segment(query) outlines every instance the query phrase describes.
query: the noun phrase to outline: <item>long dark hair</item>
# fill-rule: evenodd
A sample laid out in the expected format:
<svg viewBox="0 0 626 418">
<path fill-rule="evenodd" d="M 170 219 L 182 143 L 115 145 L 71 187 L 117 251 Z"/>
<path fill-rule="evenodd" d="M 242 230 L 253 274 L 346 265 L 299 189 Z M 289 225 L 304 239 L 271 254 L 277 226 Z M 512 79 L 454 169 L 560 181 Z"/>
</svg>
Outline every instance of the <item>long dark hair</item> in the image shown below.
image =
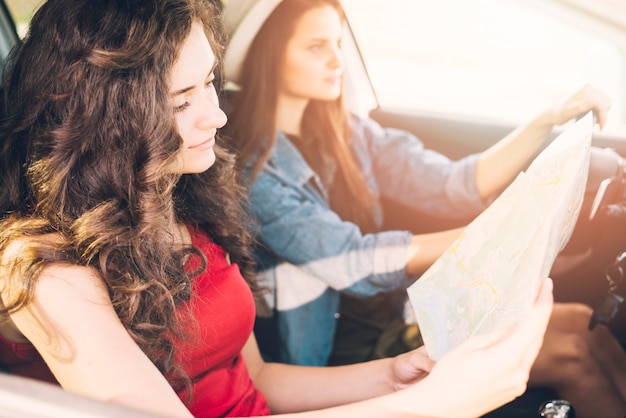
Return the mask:
<svg viewBox="0 0 626 418">
<path fill-rule="evenodd" d="M 191 273 L 184 271 L 184 258 L 196 249 L 173 251 L 173 225 L 180 222 L 203 227 L 212 239 L 227 251 L 253 286 L 252 266 L 248 252 L 250 240 L 246 215 L 241 209 L 242 189 L 237 184 L 233 157 L 216 145 L 217 162 L 205 174 L 175 175 L 167 169 L 181 146 L 169 94 L 170 73 L 193 22 L 201 22 L 219 62 L 223 55 L 221 17 L 209 0 L 49 0 L 36 12 L 25 40 L 11 52 L 4 78 L 4 116 L 0 124 L 0 254 L 17 240 L 23 247 L 19 255 L 3 267 L 15 296 L 0 312 L 0 318 L 27 305 L 32 300 L 37 277 L 44 266 L 61 261 L 90 267 L 99 273 L 108 289 L 115 310 L 132 337 L 174 386 L 190 384 L 188 377 L 175 363 L 173 337 L 184 335 L 175 314 L 177 304 L 189 298 Z M 44 236 L 54 232 L 54 240 Z"/>
<path fill-rule="evenodd" d="M 287 43 L 295 31 L 299 18 L 309 10 L 323 6 L 332 6 L 343 20 L 343 10 L 338 0 L 283 0 L 270 15 L 254 39 L 244 60 L 238 83 L 241 88 L 229 113 L 229 121 L 226 128 L 229 135 L 233 138 L 234 148 L 238 155 L 238 165 L 241 172 L 246 168 L 252 170 L 247 181 L 253 181 L 268 160 L 277 138 L 277 128 L 275 124 L 279 88 L 283 75 L 282 65 Z M 350 135 L 348 114 L 341 96 L 333 101 L 311 100 L 304 112 L 301 127 L 302 142 L 319 144 L 319 152 L 325 152 L 336 160 L 338 168 L 332 186 L 340 188 L 343 192 L 340 196 L 331 192 L 330 206 L 345 220 L 351 221 L 370 232 L 375 229 L 371 209 L 374 197 L 367 185 L 349 147 Z"/>
</svg>

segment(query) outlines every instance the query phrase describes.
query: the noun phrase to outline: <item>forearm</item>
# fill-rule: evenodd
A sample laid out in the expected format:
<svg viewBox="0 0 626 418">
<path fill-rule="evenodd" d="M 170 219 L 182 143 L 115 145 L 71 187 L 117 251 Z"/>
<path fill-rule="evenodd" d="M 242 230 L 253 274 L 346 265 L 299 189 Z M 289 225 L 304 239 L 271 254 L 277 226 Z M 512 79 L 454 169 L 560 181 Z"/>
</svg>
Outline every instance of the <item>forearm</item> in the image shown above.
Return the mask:
<svg viewBox="0 0 626 418">
<path fill-rule="evenodd" d="M 589 86 L 585 86 L 570 97 L 541 113 L 529 123 L 517 129 L 481 154 L 477 164 L 476 173 L 477 187 L 481 196 L 485 197 L 500 191 L 518 175 L 541 149 L 546 137 L 554 126 L 563 124 L 574 118 L 582 115 L 591 110 L 595 111 L 600 128 L 604 125 L 607 111 L 610 107 L 610 99 L 603 93 Z"/>
<path fill-rule="evenodd" d="M 406 273 L 410 276 L 420 274 L 427 270 L 447 249 L 462 233 L 463 227 L 450 230 L 425 234 L 414 235 L 409 246 L 407 257 Z"/>
<path fill-rule="evenodd" d="M 481 406 L 483 399 L 478 398 L 476 402 L 462 403 L 450 402 L 449 395 L 444 387 L 429 384 L 427 379 L 407 389 L 362 400 L 354 403 L 346 404 L 300 413 L 289 413 L 280 416 L 303 418 L 307 417 L 322 418 L 332 418 L 340 416 L 357 416 L 361 418 L 377 418 L 381 417 L 400 418 L 473 418 L 487 412 L 496 406 Z M 272 409 L 273 414 L 282 413 Z"/>
<path fill-rule="evenodd" d="M 317 418 L 343 416 L 357 416 L 361 418 L 395 417 L 423 417 L 468 418 L 480 416 L 512 400 L 525 391 L 530 369 L 543 343 L 543 337 L 553 309 L 552 282 L 546 279 L 542 285 L 532 309 L 517 324 L 486 334 L 472 337 L 444 355 L 434 367 L 422 367 L 418 365 L 413 369 L 429 371 L 429 375 L 403 390 L 393 391 L 393 378 L 389 374 L 395 366 L 390 359 L 331 369 L 315 369 L 282 365 L 264 365 L 255 347 L 254 336 L 244 350 L 247 364 L 252 364 L 252 375 L 260 378 L 254 381 L 266 394 L 274 413 L 311 409 L 311 413 L 293 414 L 299 417 L 311 416 Z M 359 400 L 363 401 L 333 407 L 329 405 Z M 419 377 L 419 373 L 412 372 L 412 377 Z M 323 410 L 316 410 L 327 406 L 331 407 Z M 310 398 L 319 397 L 319 402 Z"/>
<path fill-rule="evenodd" d="M 546 137 L 553 127 L 551 114 L 545 111 L 529 123 L 515 130 L 481 154 L 476 162 L 476 186 L 481 197 L 486 198 L 504 189 L 528 165 L 541 149 Z M 423 273 L 461 234 L 463 227 L 451 230 L 426 234 L 414 235 L 407 255 L 406 275 L 415 275 Z"/>
<path fill-rule="evenodd" d="M 265 395 L 273 413 L 281 413 L 314 410 L 336 406 L 363 400 L 389 393 L 394 390 L 392 381 L 391 364 L 393 360 L 389 358 L 346 366 L 328 367 L 317 367 L 297 366 L 274 363 L 266 363 L 255 378 L 255 384 Z"/>
<path fill-rule="evenodd" d="M 553 128 L 549 112 L 544 112 L 527 124 L 516 129 L 501 140 L 483 152 L 478 159 L 476 169 L 476 182 L 479 193 L 484 198 L 501 191 L 516 178 L 520 171 L 524 170 L 541 149 L 547 136 Z"/>
</svg>

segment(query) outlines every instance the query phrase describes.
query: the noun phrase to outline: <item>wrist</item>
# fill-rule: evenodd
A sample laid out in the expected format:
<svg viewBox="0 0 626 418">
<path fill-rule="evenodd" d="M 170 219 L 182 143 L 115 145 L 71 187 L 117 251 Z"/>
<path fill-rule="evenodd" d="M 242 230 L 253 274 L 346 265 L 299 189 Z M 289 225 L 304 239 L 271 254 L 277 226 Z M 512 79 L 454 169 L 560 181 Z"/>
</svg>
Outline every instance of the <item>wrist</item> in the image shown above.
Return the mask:
<svg viewBox="0 0 626 418">
<path fill-rule="evenodd" d="M 557 112 L 552 109 L 546 109 L 535 117 L 535 118 L 530 124 L 533 128 L 535 130 L 539 131 L 539 134 L 543 135 L 547 135 L 554 127 L 556 125 L 560 124 L 557 119 Z"/>
</svg>

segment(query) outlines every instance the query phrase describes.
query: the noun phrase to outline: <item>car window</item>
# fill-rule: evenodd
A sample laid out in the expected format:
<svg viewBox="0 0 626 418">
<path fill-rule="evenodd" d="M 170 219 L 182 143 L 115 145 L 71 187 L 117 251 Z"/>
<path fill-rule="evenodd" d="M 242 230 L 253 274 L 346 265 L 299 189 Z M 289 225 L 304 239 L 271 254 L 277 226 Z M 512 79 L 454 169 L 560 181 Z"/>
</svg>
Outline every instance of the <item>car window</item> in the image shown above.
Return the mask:
<svg viewBox="0 0 626 418">
<path fill-rule="evenodd" d="M 24 37 L 28 29 L 28 25 L 35 11 L 45 0 L 5 0 L 5 2 L 13 19 L 17 32 L 20 37 Z"/>
<path fill-rule="evenodd" d="M 611 13 L 592 15 L 596 10 L 575 13 L 570 3 L 589 4 L 598 9 L 614 0 L 544 1 L 512 0 L 342 0 L 377 96 L 379 104 L 384 107 L 416 109 L 458 115 L 476 116 L 518 123 L 525 121 L 547 105 L 555 102 L 586 82 L 603 90 L 611 96 L 612 106 L 605 133 L 626 134 L 626 24 L 609 20 Z"/>
</svg>

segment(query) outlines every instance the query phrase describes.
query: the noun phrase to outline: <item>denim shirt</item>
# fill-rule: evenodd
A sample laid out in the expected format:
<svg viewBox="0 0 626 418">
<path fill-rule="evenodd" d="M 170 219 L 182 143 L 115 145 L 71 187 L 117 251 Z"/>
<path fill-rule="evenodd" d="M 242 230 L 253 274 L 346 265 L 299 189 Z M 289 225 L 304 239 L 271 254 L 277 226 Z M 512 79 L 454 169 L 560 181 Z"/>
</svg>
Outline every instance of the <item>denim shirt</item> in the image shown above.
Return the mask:
<svg viewBox="0 0 626 418">
<path fill-rule="evenodd" d="M 409 286 L 413 280 L 405 272 L 407 254 L 412 235 L 409 231 L 388 231 L 364 235 L 354 223 L 344 221 L 329 208 L 325 187 L 297 149 L 284 134 L 279 133 L 276 144 L 267 163 L 249 188 L 251 210 L 257 221 L 259 246 L 255 252 L 260 284 L 271 290 L 259 305 L 258 315 L 272 314 L 277 322 L 280 337 L 277 361 L 293 364 L 322 366 L 326 364 L 332 347 L 339 306 L 339 292 L 365 297 Z M 426 213 L 457 216 L 478 214 L 486 205 L 476 189 L 475 178 L 476 154 L 455 162 L 431 150 L 424 149 L 423 143 L 405 131 L 383 128 L 373 120 L 354 117 L 350 146 L 370 188 L 377 197 L 385 196 Z M 379 205 L 374 209 L 376 221 L 383 223 Z"/>
</svg>

